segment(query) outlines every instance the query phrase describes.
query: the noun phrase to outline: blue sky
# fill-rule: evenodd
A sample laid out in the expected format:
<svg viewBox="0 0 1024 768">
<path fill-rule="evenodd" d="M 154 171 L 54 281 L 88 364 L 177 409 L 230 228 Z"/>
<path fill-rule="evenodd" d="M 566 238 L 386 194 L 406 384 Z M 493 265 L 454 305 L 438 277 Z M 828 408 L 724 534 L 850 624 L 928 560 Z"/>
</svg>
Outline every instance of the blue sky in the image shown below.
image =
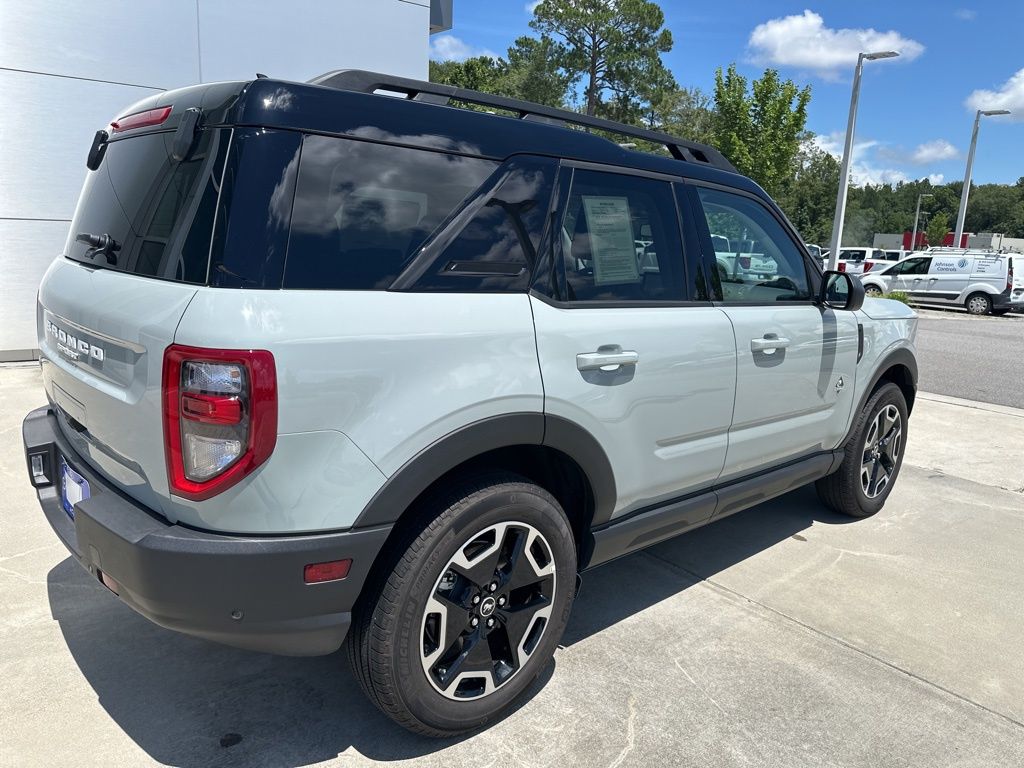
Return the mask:
<svg viewBox="0 0 1024 768">
<path fill-rule="evenodd" d="M 1016 111 L 1012 116 L 983 118 L 973 177 L 976 183 L 1014 183 L 1024 172 L 1024 0 L 860 0 L 856 2 L 801 2 L 741 0 L 661 0 L 675 45 L 664 58 L 680 84 L 711 92 L 715 68 L 735 61 L 741 73 L 754 78 L 770 65 L 798 83 L 813 86 L 808 125 L 828 151 L 841 152 L 847 118 L 853 69 L 858 51 L 897 48 L 904 53 L 899 59 L 866 63 L 862 87 L 854 154 L 854 181 L 859 183 L 930 177 L 936 182 L 962 179 L 975 108 L 1006 108 Z M 530 5 L 526 0 L 455 0 L 453 30 L 432 37 L 433 58 L 461 58 L 482 53 L 503 54 L 515 36 L 529 33 Z"/>
</svg>

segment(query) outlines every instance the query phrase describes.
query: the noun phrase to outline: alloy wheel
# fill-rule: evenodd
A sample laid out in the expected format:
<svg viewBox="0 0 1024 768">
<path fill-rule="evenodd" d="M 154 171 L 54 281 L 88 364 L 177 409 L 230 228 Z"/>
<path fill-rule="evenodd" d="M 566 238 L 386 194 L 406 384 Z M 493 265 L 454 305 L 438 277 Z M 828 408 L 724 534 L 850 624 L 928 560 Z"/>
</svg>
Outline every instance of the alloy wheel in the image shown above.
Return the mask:
<svg viewBox="0 0 1024 768">
<path fill-rule="evenodd" d="M 478 699 L 500 689 L 526 665 L 543 636 L 551 614 L 556 585 L 556 570 L 551 547 L 538 529 L 523 522 L 503 522 L 489 527 L 476 534 L 458 550 L 442 570 L 427 601 L 421 625 L 421 663 L 427 678 L 433 688 L 447 698 L 458 700 Z"/>
<path fill-rule="evenodd" d="M 875 417 L 866 435 L 860 473 L 862 489 L 868 499 L 872 499 L 880 495 L 888 485 L 895 471 L 902 446 L 902 426 L 900 413 L 896 406 L 890 404 L 881 409 Z"/>
</svg>

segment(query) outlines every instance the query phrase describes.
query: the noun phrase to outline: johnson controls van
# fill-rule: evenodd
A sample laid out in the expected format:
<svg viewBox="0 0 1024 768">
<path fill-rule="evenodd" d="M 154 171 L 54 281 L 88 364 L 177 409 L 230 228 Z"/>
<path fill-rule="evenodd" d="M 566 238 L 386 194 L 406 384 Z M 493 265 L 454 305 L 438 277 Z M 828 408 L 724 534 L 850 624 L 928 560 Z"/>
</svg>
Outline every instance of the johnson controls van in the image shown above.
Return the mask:
<svg viewBox="0 0 1024 768">
<path fill-rule="evenodd" d="M 962 249 L 944 249 L 907 258 L 884 270 L 864 275 L 861 279 L 868 295 L 878 296 L 894 291 L 906 292 L 916 303 L 963 306 L 972 314 L 989 314 L 1002 315 L 1013 309 L 1024 310 L 1024 254 L 1003 254 L 986 251 L 966 251 Z"/>
</svg>

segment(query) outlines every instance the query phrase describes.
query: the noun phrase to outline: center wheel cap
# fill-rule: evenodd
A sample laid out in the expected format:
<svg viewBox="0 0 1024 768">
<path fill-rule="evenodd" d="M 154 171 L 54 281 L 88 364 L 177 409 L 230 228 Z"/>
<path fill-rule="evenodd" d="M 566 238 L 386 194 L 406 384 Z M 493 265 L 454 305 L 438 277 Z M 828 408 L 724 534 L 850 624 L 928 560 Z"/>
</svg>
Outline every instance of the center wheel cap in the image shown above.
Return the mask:
<svg viewBox="0 0 1024 768">
<path fill-rule="evenodd" d="M 488 596 L 480 603 L 479 612 L 482 617 L 486 618 L 492 615 L 496 607 L 496 601 L 494 597 Z"/>
</svg>

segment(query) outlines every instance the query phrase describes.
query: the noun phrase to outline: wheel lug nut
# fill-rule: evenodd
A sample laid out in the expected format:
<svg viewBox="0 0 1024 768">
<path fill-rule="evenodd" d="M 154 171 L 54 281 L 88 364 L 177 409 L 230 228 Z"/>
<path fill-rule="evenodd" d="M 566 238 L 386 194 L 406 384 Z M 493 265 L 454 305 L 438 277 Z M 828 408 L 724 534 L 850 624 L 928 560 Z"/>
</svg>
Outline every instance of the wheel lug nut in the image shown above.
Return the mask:
<svg viewBox="0 0 1024 768">
<path fill-rule="evenodd" d="M 471 627 L 475 628 L 478 624 L 479 623 L 479 619 L 475 616 L 471 618 L 470 623 Z"/>
<path fill-rule="evenodd" d="M 488 618 L 486 622 L 486 627 L 490 628 L 494 626 L 495 622 L 494 618 Z"/>
<path fill-rule="evenodd" d="M 472 605 L 476 605 L 480 603 L 481 599 L 480 595 L 474 595 L 472 599 Z"/>
<path fill-rule="evenodd" d="M 507 603 L 507 599 L 506 596 L 503 596 L 499 597 L 497 602 L 499 606 L 503 606 Z"/>
<path fill-rule="evenodd" d="M 492 593 L 496 591 L 498 586 L 497 582 L 493 582 L 489 585 L 488 590 Z"/>
</svg>

